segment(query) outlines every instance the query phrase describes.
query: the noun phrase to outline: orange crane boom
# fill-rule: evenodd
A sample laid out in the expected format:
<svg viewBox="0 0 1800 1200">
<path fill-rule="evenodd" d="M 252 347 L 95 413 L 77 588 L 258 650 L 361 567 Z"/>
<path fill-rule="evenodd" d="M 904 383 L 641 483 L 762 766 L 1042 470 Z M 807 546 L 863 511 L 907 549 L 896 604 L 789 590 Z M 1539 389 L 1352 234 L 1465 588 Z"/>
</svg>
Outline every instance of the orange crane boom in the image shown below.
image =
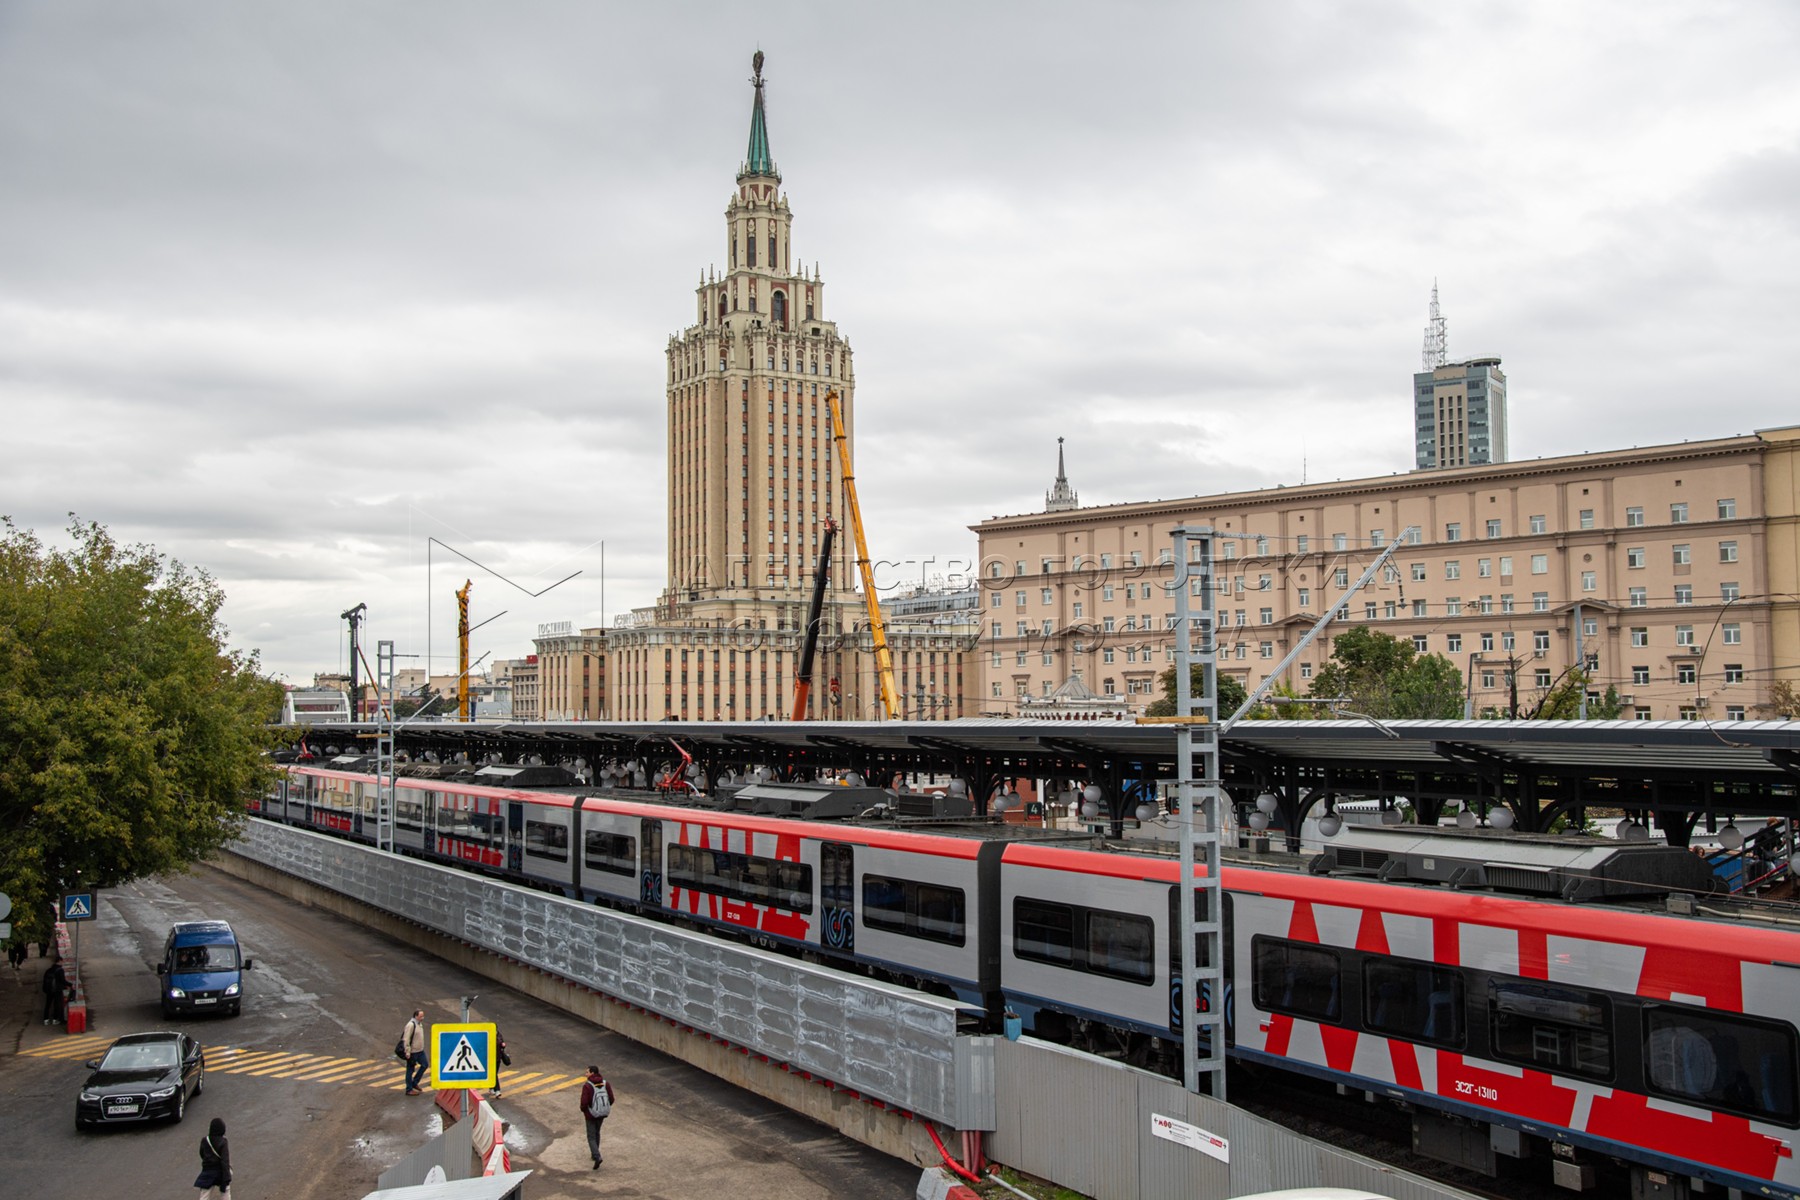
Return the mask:
<svg viewBox="0 0 1800 1200">
<path fill-rule="evenodd" d="M 469 653 L 469 604 L 472 580 L 466 580 L 463 588 L 455 593 L 458 603 L 459 674 L 457 683 L 459 719 L 466 723 L 472 720 L 468 675 L 470 670 Z"/>
<path fill-rule="evenodd" d="M 848 516 L 855 543 L 858 567 L 868 614 L 868 623 L 876 659 L 879 689 L 885 713 L 889 719 L 897 719 L 900 714 L 891 658 L 874 583 L 856 489 L 850 452 L 837 390 L 830 388 L 826 397 L 845 495 Z"/>
</svg>

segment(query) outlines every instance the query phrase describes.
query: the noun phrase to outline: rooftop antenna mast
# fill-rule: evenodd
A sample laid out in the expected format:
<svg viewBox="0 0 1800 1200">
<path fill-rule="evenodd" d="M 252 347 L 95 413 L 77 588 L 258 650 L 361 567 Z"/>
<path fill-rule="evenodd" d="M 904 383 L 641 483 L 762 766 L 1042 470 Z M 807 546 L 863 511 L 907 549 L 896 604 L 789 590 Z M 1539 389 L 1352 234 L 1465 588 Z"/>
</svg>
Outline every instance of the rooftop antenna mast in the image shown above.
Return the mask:
<svg viewBox="0 0 1800 1200">
<path fill-rule="evenodd" d="M 1422 359 L 1424 372 L 1430 372 L 1445 365 L 1447 360 L 1447 344 L 1446 321 L 1440 310 L 1437 282 L 1435 278 L 1429 308 L 1430 318 L 1424 332 Z"/>
</svg>

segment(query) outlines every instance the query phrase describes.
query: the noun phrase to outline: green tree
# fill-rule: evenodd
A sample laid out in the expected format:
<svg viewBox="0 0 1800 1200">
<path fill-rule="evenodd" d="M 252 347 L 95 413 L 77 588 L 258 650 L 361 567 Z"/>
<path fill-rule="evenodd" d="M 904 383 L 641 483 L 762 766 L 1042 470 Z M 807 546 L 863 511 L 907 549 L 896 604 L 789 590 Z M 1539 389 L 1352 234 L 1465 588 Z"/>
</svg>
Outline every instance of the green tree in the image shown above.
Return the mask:
<svg viewBox="0 0 1800 1200">
<path fill-rule="evenodd" d="M 44 936 L 54 896 L 70 885 L 109 886 L 154 873 L 178 870 L 213 853 L 240 829 L 246 794 L 267 782 L 264 749 L 274 742 L 268 727 L 281 702 L 281 687 L 258 673 L 256 656 L 227 650 L 218 614 L 224 597 L 216 582 L 143 546 L 119 547 L 98 524 L 71 524 L 72 550 L 53 551 L 7 518 L 0 518 L 0 841 L 0 889 L 13 899 L 13 923 L 25 937 Z"/>
<path fill-rule="evenodd" d="M 1220 672 L 1216 674 L 1218 693 L 1218 719 L 1224 720 L 1237 710 L 1248 696 L 1242 683 L 1233 676 Z M 1176 667 L 1170 666 L 1158 677 L 1163 696 L 1150 704 L 1145 711 L 1146 716 L 1176 716 Z M 1191 695 L 1199 695 L 1202 686 L 1203 669 L 1197 662 L 1190 665 Z"/>
<path fill-rule="evenodd" d="M 1409 642 L 1363 626 L 1355 626 L 1334 638 L 1332 656 L 1314 676 L 1308 695 L 1317 698 L 1347 698 L 1347 707 L 1372 717 L 1390 719 L 1449 719 L 1461 716 L 1464 700 L 1462 673 L 1442 655 L 1420 655 Z"/>
<path fill-rule="evenodd" d="M 1588 688 L 1590 676 L 1579 667 L 1570 667 L 1529 713 L 1526 719 L 1555 720 L 1574 720 L 1581 718 L 1581 700 Z M 1624 709 L 1616 686 L 1610 686 L 1599 699 L 1590 701 L 1587 706 L 1587 718 L 1591 720 L 1611 720 L 1620 717 Z"/>
</svg>

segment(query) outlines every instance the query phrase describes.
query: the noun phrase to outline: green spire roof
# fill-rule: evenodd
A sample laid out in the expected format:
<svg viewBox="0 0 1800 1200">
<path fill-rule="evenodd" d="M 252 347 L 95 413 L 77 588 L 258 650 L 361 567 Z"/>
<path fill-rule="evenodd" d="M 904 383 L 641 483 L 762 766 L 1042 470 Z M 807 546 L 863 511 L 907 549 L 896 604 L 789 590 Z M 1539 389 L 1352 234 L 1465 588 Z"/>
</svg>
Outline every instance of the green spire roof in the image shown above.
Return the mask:
<svg viewBox="0 0 1800 1200">
<path fill-rule="evenodd" d="M 764 60 L 764 54 L 759 50 L 753 57 L 755 95 L 747 156 L 739 178 L 763 176 L 779 179 L 779 174 L 771 155 L 767 131 L 763 93 L 762 65 Z"/>
</svg>

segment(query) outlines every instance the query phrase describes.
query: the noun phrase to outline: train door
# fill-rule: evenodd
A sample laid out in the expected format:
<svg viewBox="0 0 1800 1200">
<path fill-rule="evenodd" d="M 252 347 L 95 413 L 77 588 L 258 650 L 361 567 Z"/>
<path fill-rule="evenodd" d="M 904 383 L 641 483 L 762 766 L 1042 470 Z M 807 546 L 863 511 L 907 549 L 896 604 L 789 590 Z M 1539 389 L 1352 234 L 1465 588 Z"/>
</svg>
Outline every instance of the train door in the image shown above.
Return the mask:
<svg viewBox="0 0 1800 1200">
<path fill-rule="evenodd" d="M 1180 897 L 1175 887 L 1168 888 L 1170 961 L 1169 965 L 1171 1029 L 1178 1033 L 1183 1030 L 1182 981 L 1182 949 L 1180 935 Z M 1227 1047 L 1235 1043 L 1233 968 L 1232 896 L 1222 892 L 1223 919 L 1221 935 L 1223 997 Z M 1197 888 L 1195 892 L 1195 916 L 1197 924 L 1204 926 L 1208 919 L 1205 892 Z M 1211 1011 L 1210 984 L 1203 984 L 1197 1008 L 1201 1012 Z M 1209 1033 L 1201 1036 L 1201 1053 L 1211 1053 Z"/>
<path fill-rule="evenodd" d="M 663 870 L 662 853 L 663 828 L 660 820 L 647 819 L 642 822 L 642 835 L 640 841 L 640 901 L 644 907 L 660 907 L 662 903 Z"/>
<path fill-rule="evenodd" d="M 500 801 L 506 811 L 506 852 L 505 861 L 508 872 L 517 874 L 522 872 L 524 805 L 519 801 Z"/>
<path fill-rule="evenodd" d="M 820 845 L 821 865 L 821 903 L 823 911 L 822 939 L 828 949 L 850 954 L 855 951 L 855 883 L 853 847 L 849 844 L 825 842 Z"/>
</svg>

